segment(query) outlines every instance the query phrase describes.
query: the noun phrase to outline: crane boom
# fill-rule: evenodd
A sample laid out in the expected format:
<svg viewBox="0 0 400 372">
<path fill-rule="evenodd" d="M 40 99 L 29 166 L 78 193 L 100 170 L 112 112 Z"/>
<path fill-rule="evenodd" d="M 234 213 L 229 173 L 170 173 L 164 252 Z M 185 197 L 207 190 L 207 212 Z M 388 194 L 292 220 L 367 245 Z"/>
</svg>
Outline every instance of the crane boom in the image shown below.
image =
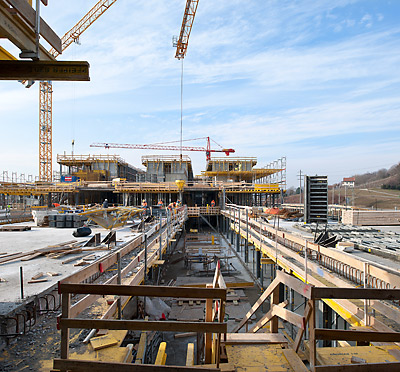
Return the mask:
<svg viewBox="0 0 400 372">
<path fill-rule="evenodd" d="M 53 90 L 51 81 L 40 82 L 39 93 L 39 181 L 52 182 L 52 96 Z M 80 35 L 103 14 L 118 0 L 99 0 L 92 9 L 84 15 L 80 21 L 61 38 L 63 51 L 73 42 L 78 40 Z M 60 54 L 53 48 L 49 52 L 56 58 Z"/>
<path fill-rule="evenodd" d="M 129 144 L 107 143 L 94 143 L 90 145 L 90 147 L 111 148 L 136 149 L 145 149 L 175 151 L 193 151 L 206 152 L 207 161 L 210 160 L 210 154 L 216 152 L 224 152 L 228 157 L 230 153 L 234 153 L 236 151 L 233 149 L 211 149 L 208 142 L 207 147 L 187 146 L 171 146 L 167 145 L 145 144 Z"/>
<path fill-rule="evenodd" d="M 177 46 L 175 58 L 179 59 L 183 59 L 185 57 L 187 50 L 190 35 L 197 9 L 199 0 L 187 0 L 180 33 L 179 38 L 177 42 Z"/>
</svg>

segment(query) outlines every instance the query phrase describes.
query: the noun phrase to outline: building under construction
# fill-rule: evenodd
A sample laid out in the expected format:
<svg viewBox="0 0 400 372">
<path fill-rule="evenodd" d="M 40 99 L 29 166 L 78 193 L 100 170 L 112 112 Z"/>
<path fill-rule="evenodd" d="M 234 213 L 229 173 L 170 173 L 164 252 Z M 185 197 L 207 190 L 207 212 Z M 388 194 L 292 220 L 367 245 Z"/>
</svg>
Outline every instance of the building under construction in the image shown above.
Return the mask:
<svg viewBox="0 0 400 372">
<path fill-rule="evenodd" d="M 0 37 L 6 38 L 21 50 L 22 62 L 0 47 L 0 75 L 2 79 L 19 80 L 27 87 L 40 80 L 39 179 L 3 175 L 0 185 L 0 368 L 4 371 L 259 371 L 400 371 L 400 237 L 396 229 L 400 217 L 398 212 L 359 211 L 327 203 L 327 176 L 307 177 L 306 205 L 283 205 L 286 186 L 286 157 L 257 168 L 256 157 L 231 157 L 232 149 L 211 149 L 209 137 L 206 148 L 193 148 L 188 151 L 205 151 L 207 161 L 206 170 L 194 176 L 190 157 L 185 155 L 147 155 L 142 158 L 143 169 L 130 165 L 117 155 L 58 155 L 59 174 L 53 178 L 52 159 L 52 80 L 89 80 L 88 62 L 59 62 L 55 59 L 117 0 L 101 0 L 61 39 L 39 15 L 40 1 L 32 9 L 32 1 L 2 0 L 0 4 Z M 187 0 L 180 34 L 176 41 L 176 58 L 184 59 L 199 0 Z M 343 225 L 328 221 L 331 211 L 343 217 Z M 52 48 L 49 52 L 39 42 L 42 36 Z M 210 157 L 216 151 L 230 156 L 222 158 Z M 298 223 L 303 211 L 310 223 Z M 385 224 L 390 226 L 360 227 L 360 225 Z"/>
</svg>

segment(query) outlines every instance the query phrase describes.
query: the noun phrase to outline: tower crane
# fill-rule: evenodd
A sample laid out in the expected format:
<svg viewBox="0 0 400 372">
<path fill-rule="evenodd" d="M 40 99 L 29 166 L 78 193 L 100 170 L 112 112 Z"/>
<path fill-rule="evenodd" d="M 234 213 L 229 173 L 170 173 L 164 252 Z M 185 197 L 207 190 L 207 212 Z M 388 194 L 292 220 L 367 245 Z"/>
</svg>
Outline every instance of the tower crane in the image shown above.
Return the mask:
<svg viewBox="0 0 400 372">
<path fill-rule="evenodd" d="M 211 153 L 218 152 L 223 152 L 228 156 L 236 151 L 233 149 L 225 149 L 221 147 L 221 149 L 211 149 L 210 141 L 210 137 L 204 137 L 207 141 L 206 147 L 186 146 L 177 146 L 165 145 L 164 143 L 154 144 L 128 144 L 106 143 L 94 143 L 90 145 L 90 147 L 113 148 L 136 149 L 144 149 L 178 151 L 196 151 L 205 152 L 207 161 L 211 160 Z M 185 141 L 191 141 L 190 139 Z M 199 137 L 195 140 L 200 139 Z"/>
<path fill-rule="evenodd" d="M 39 93 L 39 181 L 52 182 L 52 99 L 53 89 L 51 81 L 40 82 Z M 80 36 L 86 30 L 103 14 L 118 0 L 99 0 L 93 7 L 84 17 L 61 38 L 63 51 L 74 42 L 78 42 Z M 53 48 L 49 52 L 54 58 L 58 57 L 60 53 Z"/>
</svg>

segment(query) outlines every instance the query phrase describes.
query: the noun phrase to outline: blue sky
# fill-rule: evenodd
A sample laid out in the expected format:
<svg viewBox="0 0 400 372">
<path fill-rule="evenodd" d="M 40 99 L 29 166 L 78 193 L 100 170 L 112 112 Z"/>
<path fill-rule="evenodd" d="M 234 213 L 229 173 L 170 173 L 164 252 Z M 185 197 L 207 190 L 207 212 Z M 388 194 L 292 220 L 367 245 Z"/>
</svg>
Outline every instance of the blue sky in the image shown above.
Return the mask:
<svg viewBox="0 0 400 372">
<path fill-rule="evenodd" d="M 330 183 L 339 181 L 342 177 L 390 166 L 399 162 L 400 124 L 400 1 L 374 0 L 257 0 L 200 0 L 184 64 L 183 138 L 210 137 L 225 147 L 235 148 L 237 156 L 256 156 L 260 167 L 282 156 L 287 156 L 288 186 L 298 185 L 296 173 L 328 175 Z M 92 142 L 149 143 L 179 140 L 180 126 L 180 84 L 181 62 L 175 59 L 170 38 L 179 33 L 186 0 L 119 0 L 81 36 L 81 45 L 72 45 L 58 58 L 62 60 L 88 60 L 91 66 L 91 82 L 55 82 L 53 98 L 53 169 L 58 170 L 55 155 L 71 151 L 71 140 L 75 139 L 75 154 L 108 153 L 104 150 L 89 147 Z M 0 86 L 0 114 L 2 130 L 2 156 L 0 160 L 0 170 L 36 175 L 38 171 L 38 83 L 28 90 L 15 82 L 2 82 Z M 59 1 L 50 1 L 48 7 L 42 9 L 42 15 L 60 36 L 70 29 L 97 1 L 68 0 L 68 6 Z M 134 166 L 141 166 L 140 157 L 147 151 L 115 149 L 108 152 L 116 153 Z M 205 154 L 192 152 L 187 154 L 192 158 L 195 173 L 199 174 L 205 165 Z M 0 44 L 16 54 L 17 50 L 1 39 Z M 206 145 L 203 140 L 191 143 L 198 146 Z"/>
</svg>

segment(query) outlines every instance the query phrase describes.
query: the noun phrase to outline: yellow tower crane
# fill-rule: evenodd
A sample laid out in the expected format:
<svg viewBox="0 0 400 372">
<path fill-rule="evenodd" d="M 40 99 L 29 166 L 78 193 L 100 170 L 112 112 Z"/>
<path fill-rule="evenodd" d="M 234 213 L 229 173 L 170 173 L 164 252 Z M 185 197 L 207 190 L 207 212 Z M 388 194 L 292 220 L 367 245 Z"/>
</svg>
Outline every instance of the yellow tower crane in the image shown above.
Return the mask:
<svg viewBox="0 0 400 372">
<path fill-rule="evenodd" d="M 40 82 L 39 97 L 39 181 L 52 182 L 52 97 L 53 89 L 51 81 L 46 81 L 44 82 Z M 62 51 L 63 51 L 74 42 L 78 41 L 80 36 L 92 24 L 114 4 L 118 0 L 99 0 L 96 4 L 81 20 L 62 37 Z M 54 48 L 50 50 L 50 54 L 56 58 L 60 54 Z"/>
<path fill-rule="evenodd" d="M 199 0 L 187 0 L 184 14 L 180 33 L 179 37 L 176 43 L 176 51 L 175 58 L 179 59 L 183 59 L 185 57 L 188 45 L 190 35 L 197 9 Z"/>
</svg>

